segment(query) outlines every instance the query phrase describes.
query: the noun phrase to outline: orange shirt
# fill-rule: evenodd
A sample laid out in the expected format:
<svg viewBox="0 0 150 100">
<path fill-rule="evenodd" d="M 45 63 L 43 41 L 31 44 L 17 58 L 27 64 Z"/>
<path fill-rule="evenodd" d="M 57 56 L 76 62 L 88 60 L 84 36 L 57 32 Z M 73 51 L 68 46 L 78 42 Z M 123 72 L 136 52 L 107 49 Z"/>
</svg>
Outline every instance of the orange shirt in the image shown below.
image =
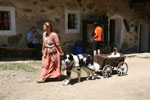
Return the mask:
<svg viewBox="0 0 150 100">
<path fill-rule="evenodd" d="M 95 29 L 95 34 L 97 34 L 97 37 L 93 39 L 96 41 L 101 41 L 102 39 L 101 34 L 102 36 L 102 28 L 99 26 L 98 25 Z"/>
</svg>

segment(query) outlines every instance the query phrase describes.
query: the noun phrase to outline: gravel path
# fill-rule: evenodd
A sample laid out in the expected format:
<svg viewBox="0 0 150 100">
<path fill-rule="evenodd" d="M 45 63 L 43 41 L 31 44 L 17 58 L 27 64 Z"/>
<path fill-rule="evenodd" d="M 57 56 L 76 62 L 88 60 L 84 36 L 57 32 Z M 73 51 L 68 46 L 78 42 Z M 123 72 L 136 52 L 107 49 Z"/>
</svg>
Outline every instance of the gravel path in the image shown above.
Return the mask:
<svg viewBox="0 0 150 100">
<path fill-rule="evenodd" d="M 119 77 L 116 75 L 112 75 L 112 77 L 104 79 L 102 76 L 97 76 L 101 78 L 99 79 L 86 81 L 84 80 L 77 84 L 75 79 L 75 83 L 67 86 L 63 86 L 64 81 L 56 81 L 48 82 L 41 84 L 36 83 L 36 79 L 37 80 L 39 76 L 40 70 L 33 72 L 18 71 L 2 70 L 0 72 L 0 100 L 71 100 L 122 100 L 149 100 L 150 96 L 150 59 L 135 57 L 131 57 L 131 54 L 130 57 L 127 57 L 125 62 L 128 64 L 129 68 L 128 75 L 126 76 Z M 71 77 L 76 78 L 76 74 L 74 72 L 72 76 Z M 83 77 L 85 76 L 84 71 L 82 75 Z"/>
</svg>

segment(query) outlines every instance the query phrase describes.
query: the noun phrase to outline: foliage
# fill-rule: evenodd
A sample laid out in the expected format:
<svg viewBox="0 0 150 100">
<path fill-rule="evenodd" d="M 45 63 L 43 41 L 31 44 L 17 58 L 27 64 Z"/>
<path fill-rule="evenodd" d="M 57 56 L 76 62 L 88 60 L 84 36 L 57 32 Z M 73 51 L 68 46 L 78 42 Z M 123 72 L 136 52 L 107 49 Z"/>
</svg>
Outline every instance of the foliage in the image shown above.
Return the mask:
<svg viewBox="0 0 150 100">
<path fill-rule="evenodd" d="M 19 70 L 33 72 L 31 71 L 35 71 L 38 69 L 34 67 L 36 66 L 40 67 L 41 66 L 41 62 L 32 61 L 34 62 L 22 63 L 5 63 L 0 65 L 0 69 L 5 70 Z"/>
</svg>

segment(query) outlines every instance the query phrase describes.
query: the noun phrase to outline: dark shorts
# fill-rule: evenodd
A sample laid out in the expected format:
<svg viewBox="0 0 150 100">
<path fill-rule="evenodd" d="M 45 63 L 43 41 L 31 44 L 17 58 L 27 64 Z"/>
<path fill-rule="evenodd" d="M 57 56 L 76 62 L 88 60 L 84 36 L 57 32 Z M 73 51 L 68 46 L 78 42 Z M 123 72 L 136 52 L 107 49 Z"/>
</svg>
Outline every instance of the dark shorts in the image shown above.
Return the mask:
<svg viewBox="0 0 150 100">
<path fill-rule="evenodd" d="M 93 41 L 93 50 L 97 50 L 100 49 L 100 41 Z"/>
</svg>

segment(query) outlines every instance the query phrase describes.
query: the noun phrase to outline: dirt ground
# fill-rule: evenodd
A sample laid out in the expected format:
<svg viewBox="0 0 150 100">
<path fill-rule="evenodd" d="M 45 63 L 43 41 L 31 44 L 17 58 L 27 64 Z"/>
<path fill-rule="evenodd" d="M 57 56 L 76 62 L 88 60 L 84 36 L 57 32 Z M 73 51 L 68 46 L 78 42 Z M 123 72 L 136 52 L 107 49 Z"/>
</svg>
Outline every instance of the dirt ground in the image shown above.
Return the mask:
<svg viewBox="0 0 150 100">
<path fill-rule="evenodd" d="M 129 65 L 128 75 L 119 77 L 115 74 L 111 76 L 113 77 L 108 78 L 104 78 L 101 76 L 97 76 L 101 78 L 99 79 L 85 81 L 87 80 L 82 79 L 82 82 L 78 83 L 76 83 L 76 79 L 74 80 L 73 84 L 67 86 L 63 86 L 64 81 L 50 81 L 42 84 L 36 83 L 36 81 L 39 77 L 40 73 L 40 67 L 38 71 L 30 72 L 23 71 L 9 70 L 0 70 L 0 100 L 150 100 L 150 58 L 131 57 L 127 57 L 125 62 Z M 76 78 L 76 74 L 74 72 L 72 76 L 72 78 Z M 85 77 L 85 75 L 83 72 L 82 76 Z M 3 63 L 5 62 L 1 62 L 0 64 Z"/>
</svg>

